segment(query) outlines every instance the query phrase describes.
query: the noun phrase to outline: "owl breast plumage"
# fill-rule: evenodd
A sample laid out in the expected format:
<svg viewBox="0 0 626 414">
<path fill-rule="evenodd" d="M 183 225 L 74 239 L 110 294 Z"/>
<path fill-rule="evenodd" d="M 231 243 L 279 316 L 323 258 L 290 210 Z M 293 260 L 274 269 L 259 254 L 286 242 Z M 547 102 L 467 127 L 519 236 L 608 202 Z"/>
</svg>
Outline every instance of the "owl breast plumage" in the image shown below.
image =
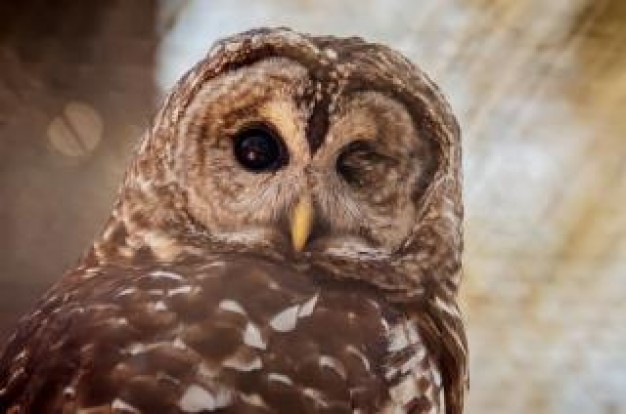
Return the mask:
<svg viewBox="0 0 626 414">
<path fill-rule="evenodd" d="M 223 39 L 177 84 L 145 136 L 126 175 L 119 197 L 106 227 L 74 269 L 67 273 L 21 322 L 5 346 L 0 362 L 0 410 L 13 413 L 461 413 L 467 380 L 466 341 L 456 298 L 460 276 L 461 233 L 460 150 L 458 126 L 437 87 L 418 69 L 393 50 L 355 38 L 314 37 L 283 29 L 259 29 Z"/>
</svg>

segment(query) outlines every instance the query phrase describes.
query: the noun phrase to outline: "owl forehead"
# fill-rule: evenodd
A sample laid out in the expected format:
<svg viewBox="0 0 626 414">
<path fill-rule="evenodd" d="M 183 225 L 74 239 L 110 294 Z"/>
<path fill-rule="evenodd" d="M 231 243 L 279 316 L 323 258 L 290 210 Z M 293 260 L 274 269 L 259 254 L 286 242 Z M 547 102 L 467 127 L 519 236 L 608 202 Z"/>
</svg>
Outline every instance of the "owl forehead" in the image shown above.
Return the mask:
<svg viewBox="0 0 626 414">
<path fill-rule="evenodd" d="M 192 70 L 190 78 L 183 81 L 193 85 L 200 85 L 206 81 L 223 74 L 255 66 L 261 63 L 279 60 L 301 66 L 304 70 L 304 82 L 299 83 L 300 87 L 294 90 L 292 97 L 297 105 L 308 118 L 305 123 L 305 135 L 309 148 L 309 152 L 312 156 L 322 145 L 327 134 L 331 117 L 339 110 L 342 100 L 353 93 L 368 90 L 376 90 L 397 99 L 401 95 L 398 89 L 407 83 L 402 77 L 409 72 L 410 67 L 403 67 L 407 62 L 400 56 L 395 56 L 393 52 L 378 45 L 366 43 L 358 38 L 328 38 L 308 36 L 285 29 L 259 29 L 241 34 L 217 42 L 205 59 Z"/>
</svg>

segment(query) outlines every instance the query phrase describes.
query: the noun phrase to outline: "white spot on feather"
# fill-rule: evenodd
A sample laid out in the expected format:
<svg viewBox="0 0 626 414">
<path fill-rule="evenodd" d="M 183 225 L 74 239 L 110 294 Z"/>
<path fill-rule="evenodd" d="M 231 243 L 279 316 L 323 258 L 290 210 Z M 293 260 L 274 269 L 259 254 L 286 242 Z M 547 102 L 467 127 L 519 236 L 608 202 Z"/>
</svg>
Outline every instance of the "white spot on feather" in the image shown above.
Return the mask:
<svg viewBox="0 0 626 414">
<path fill-rule="evenodd" d="M 225 44 L 225 48 L 227 52 L 231 52 L 231 53 L 239 51 L 242 47 L 242 44 L 243 43 L 234 41 L 235 42 L 230 42 Z"/>
<path fill-rule="evenodd" d="M 345 239 L 341 239 L 339 245 L 339 239 L 337 245 L 334 244 L 327 247 L 323 252 L 329 255 L 344 258 L 363 260 L 380 260 L 389 259 L 390 255 L 390 251 L 379 248 L 374 248 L 365 244 L 364 242 L 350 238 Z"/>
<path fill-rule="evenodd" d="M 341 377 L 344 379 L 346 378 L 346 373 L 345 369 L 343 365 L 340 361 L 335 358 L 325 355 L 321 355 L 318 362 L 321 367 L 325 367 L 330 369 L 337 373 Z"/>
<path fill-rule="evenodd" d="M 28 351 L 25 349 L 23 349 L 19 354 L 14 357 L 13 362 L 16 363 L 20 362 L 28 357 Z"/>
<path fill-rule="evenodd" d="M 23 377 L 25 373 L 25 371 L 24 367 L 20 367 L 18 368 L 13 370 L 11 374 L 7 383 L 7 387 L 8 386 L 12 385 L 15 381 Z"/>
<path fill-rule="evenodd" d="M 203 271 L 204 270 L 208 270 L 214 268 L 223 268 L 227 265 L 226 264 L 224 261 L 218 260 L 216 260 L 202 266 Z"/>
<path fill-rule="evenodd" d="M 259 356 L 254 351 L 249 348 L 241 347 L 236 353 L 232 355 L 227 359 L 222 362 L 222 366 L 228 368 L 234 369 L 239 371 L 246 372 L 257 370 L 262 368 L 263 366 L 262 362 Z"/>
<path fill-rule="evenodd" d="M 164 261 L 172 261 L 179 255 L 182 250 L 181 246 L 173 239 L 160 232 L 153 231 L 149 231 L 142 234 L 146 245 L 150 247 L 157 258 Z"/>
<path fill-rule="evenodd" d="M 263 339 L 260 331 L 256 325 L 250 322 L 248 322 L 245 329 L 243 336 L 243 340 L 245 344 L 251 347 L 260 349 L 265 350 L 267 345 Z"/>
<path fill-rule="evenodd" d="M 376 310 L 380 310 L 380 304 L 376 301 L 370 298 L 369 298 L 365 301 Z"/>
<path fill-rule="evenodd" d="M 293 381 L 287 376 L 282 374 L 276 373 L 269 373 L 267 377 L 268 381 L 274 381 L 282 383 L 288 385 L 292 385 Z"/>
<path fill-rule="evenodd" d="M 354 346 L 353 345 L 349 345 L 345 348 L 348 353 L 353 355 L 359 358 L 367 371 L 370 371 L 371 369 L 370 363 L 366 356 L 358 349 Z"/>
<path fill-rule="evenodd" d="M 157 311 L 164 311 L 168 310 L 167 306 L 164 302 L 160 300 L 154 304 L 154 310 Z"/>
<path fill-rule="evenodd" d="M 147 348 L 145 344 L 139 343 L 133 343 L 127 348 L 127 352 L 131 355 L 135 355 L 146 352 L 148 348 Z"/>
<path fill-rule="evenodd" d="M 387 350 L 390 352 L 396 352 L 402 350 L 411 344 L 409 342 L 403 324 L 397 324 L 391 328 L 388 334 L 388 339 L 389 341 Z"/>
<path fill-rule="evenodd" d="M 183 412 L 192 413 L 198 413 L 206 410 L 211 411 L 226 407 L 231 403 L 232 399 L 231 393 L 230 393 L 224 389 L 220 389 L 214 394 L 210 393 L 206 390 L 198 385 L 193 384 L 188 387 L 179 401 L 178 406 Z"/>
<path fill-rule="evenodd" d="M 387 319 L 383 318 L 381 319 L 380 320 L 381 325 L 382 323 L 383 329 L 384 331 L 388 333 L 390 328 L 389 323 L 385 320 Z"/>
<path fill-rule="evenodd" d="M 86 269 L 82 276 L 82 279 L 87 280 L 85 279 L 89 279 L 95 276 L 99 273 L 100 269 L 98 268 L 89 268 L 87 269 Z"/>
<path fill-rule="evenodd" d="M 270 322 L 270 326 L 275 330 L 281 332 L 287 332 L 293 330 L 296 326 L 299 308 L 299 305 L 294 305 L 280 312 L 272 318 Z"/>
<path fill-rule="evenodd" d="M 122 410 L 134 413 L 140 413 L 140 411 L 136 408 L 128 403 L 118 398 L 111 403 L 111 409 L 114 410 Z"/>
<path fill-rule="evenodd" d="M 181 380 L 173 376 L 163 372 L 157 372 L 156 375 L 156 380 L 161 383 L 163 382 L 167 382 L 173 385 L 177 385 L 181 384 Z"/>
<path fill-rule="evenodd" d="M 302 318 L 310 316 L 313 312 L 319 296 L 319 294 L 316 294 L 302 305 L 298 313 L 298 317 Z"/>
<path fill-rule="evenodd" d="M 123 290 L 118 293 L 117 293 L 116 297 L 120 297 L 128 295 L 134 293 L 136 290 L 136 288 L 131 287 L 129 288 L 123 289 Z"/>
<path fill-rule="evenodd" d="M 66 386 L 63 391 L 63 393 L 64 397 L 68 398 L 72 398 L 75 397 L 76 393 L 74 387 L 70 386 Z"/>
<path fill-rule="evenodd" d="M 285 30 L 280 30 L 280 35 L 287 41 L 292 44 L 298 44 L 302 43 L 302 36 L 298 33 L 287 29 Z M 313 45 L 309 46 L 314 49 L 315 51 L 319 50 Z"/>
<path fill-rule="evenodd" d="M 415 396 L 422 394 L 417 388 L 416 382 L 414 376 L 405 376 L 402 381 L 395 386 L 389 389 L 389 393 L 392 399 L 393 400 L 400 403 L 400 404 L 404 405 L 412 401 Z"/>
<path fill-rule="evenodd" d="M 245 402 L 250 405 L 256 406 L 259 407 L 268 408 L 265 402 L 262 397 L 258 394 L 254 393 L 256 394 L 239 394 L 240 398 Z"/>
<path fill-rule="evenodd" d="M 241 230 L 236 232 L 216 232 L 212 233 L 212 237 L 222 242 L 228 243 L 249 245 L 247 244 L 257 244 L 262 243 L 267 241 L 267 230 L 263 229 L 257 229 L 254 228 L 250 229 Z"/>
<path fill-rule="evenodd" d="M 417 367 L 426 353 L 426 349 L 423 347 L 419 347 L 411 357 L 400 366 L 400 371 L 402 374 L 406 374 L 410 371 Z"/>
<path fill-rule="evenodd" d="M 184 281 L 183 277 L 177 274 L 171 272 L 159 270 L 157 270 L 150 273 L 149 274 L 150 277 L 157 278 L 163 278 L 178 281 Z"/>
<path fill-rule="evenodd" d="M 218 306 L 220 309 L 236 313 L 243 315 L 246 315 L 246 313 L 242 306 L 237 302 L 233 300 L 228 299 L 226 300 L 222 300 L 219 304 Z"/>
<path fill-rule="evenodd" d="M 332 60 L 336 60 L 338 57 L 338 56 L 337 52 L 333 49 L 329 48 L 325 48 L 324 50 L 324 54 L 330 59 Z"/>
<path fill-rule="evenodd" d="M 186 344 L 184 342 L 180 337 L 176 337 L 172 342 L 172 346 L 175 348 L 179 349 L 183 349 L 183 350 L 188 348 Z"/>
<path fill-rule="evenodd" d="M 213 379 L 214 378 L 218 375 L 219 371 L 216 369 L 211 367 L 205 363 L 202 363 L 198 366 L 197 371 L 198 375 L 203 378 L 209 379 Z"/>
<path fill-rule="evenodd" d="M 180 337 L 176 337 L 173 341 L 160 341 L 149 343 L 141 343 L 137 342 L 133 343 L 126 348 L 125 352 L 131 355 L 135 355 L 147 352 L 153 349 L 163 346 L 171 346 L 177 349 L 188 349 L 187 345 L 184 342 Z"/>
<path fill-rule="evenodd" d="M 441 297 L 437 296 L 435 296 L 435 303 L 439 309 L 440 309 L 445 312 L 454 317 L 459 317 L 459 311 L 451 304 L 444 301 Z"/>
<path fill-rule="evenodd" d="M 279 285 L 274 281 L 273 280 L 268 283 L 268 287 L 272 290 L 280 290 L 280 285 Z"/>
<path fill-rule="evenodd" d="M 433 380 L 435 384 L 438 388 L 441 387 L 442 383 L 441 371 L 440 373 L 439 369 L 433 369 L 431 371 L 433 375 Z"/>
<path fill-rule="evenodd" d="M 188 294 L 192 291 L 192 287 L 190 285 L 187 285 L 183 286 L 167 290 L 167 294 L 168 296 L 172 296 L 180 294 Z"/>
<path fill-rule="evenodd" d="M 247 372 L 257 370 L 262 368 L 262 361 L 258 356 L 250 361 L 245 361 L 239 358 L 232 358 L 228 359 L 223 362 L 223 366 L 234 369 L 240 371 Z"/>
<path fill-rule="evenodd" d="M 406 329 L 408 336 L 408 341 L 413 345 L 421 343 L 421 339 L 417 330 L 416 326 L 412 323 L 408 322 L 410 323 L 405 324 Z"/>
<path fill-rule="evenodd" d="M 310 388 L 306 388 L 303 390 L 303 394 L 308 397 L 312 399 L 318 404 L 323 407 L 326 407 L 328 404 L 326 400 L 324 399 L 324 395 L 318 390 Z"/>
<path fill-rule="evenodd" d="M 118 317 L 120 318 L 116 318 L 112 319 L 112 323 L 115 325 L 120 326 L 128 325 L 129 324 L 128 320 L 124 317 Z"/>
</svg>

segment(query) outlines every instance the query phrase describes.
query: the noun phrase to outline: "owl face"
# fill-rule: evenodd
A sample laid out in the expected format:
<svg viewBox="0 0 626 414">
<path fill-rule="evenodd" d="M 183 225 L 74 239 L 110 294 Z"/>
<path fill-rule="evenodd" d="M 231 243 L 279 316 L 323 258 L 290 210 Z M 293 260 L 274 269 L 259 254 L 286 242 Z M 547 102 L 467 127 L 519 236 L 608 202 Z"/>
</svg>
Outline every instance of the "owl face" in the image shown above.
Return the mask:
<svg viewBox="0 0 626 414">
<path fill-rule="evenodd" d="M 252 30 L 218 41 L 205 57 L 180 80 L 162 106 L 128 170 L 117 205 L 96 249 L 97 257 L 132 257 L 132 252 L 155 256 L 161 260 L 171 260 L 186 252 L 244 251 L 281 256 L 295 254 L 310 264 L 321 264 L 340 276 L 368 274 L 368 282 L 380 287 L 418 293 L 425 280 L 437 279 L 436 283 L 455 293 L 459 282 L 462 244 L 462 217 L 459 126 L 444 97 L 426 75 L 400 54 L 387 47 L 355 38 L 311 36 L 279 28 Z"/>
<path fill-rule="evenodd" d="M 434 170 L 435 158 L 432 142 L 420 134 L 406 105 L 383 90 L 364 87 L 352 90 L 332 80 L 333 67 L 321 74 L 294 60 L 282 57 L 271 57 L 217 76 L 204 84 L 189 102 L 180 124 L 174 172 L 186 196 L 188 213 L 214 237 L 228 243 L 271 244 L 285 248 L 331 254 L 388 255 L 397 250 L 410 234 L 418 212 L 418 201 Z"/>
</svg>

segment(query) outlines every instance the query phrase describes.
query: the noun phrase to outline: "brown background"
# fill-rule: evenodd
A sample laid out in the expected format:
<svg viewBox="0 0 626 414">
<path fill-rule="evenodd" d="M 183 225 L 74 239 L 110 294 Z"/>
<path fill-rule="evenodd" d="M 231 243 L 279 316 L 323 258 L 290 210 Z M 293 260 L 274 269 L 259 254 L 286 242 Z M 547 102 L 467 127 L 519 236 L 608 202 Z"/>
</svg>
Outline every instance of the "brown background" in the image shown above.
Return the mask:
<svg viewBox="0 0 626 414">
<path fill-rule="evenodd" d="M 117 2 L 49 1 L 0 2 L 0 225 L 3 235 L 0 239 L 0 327 L 4 331 L 17 314 L 21 312 L 77 258 L 101 225 L 111 205 L 124 163 L 129 157 L 133 143 L 152 111 L 155 97 L 154 66 L 157 39 L 155 25 L 156 5 L 150 1 Z M 90 130 L 95 120 L 79 116 L 73 122 L 83 130 L 51 135 L 53 120 L 64 117 L 67 106 L 87 107 L 103 126 L 101 132 Z"/>
<path fill-rule="evenodd" d="M 357 34 L 398 47 L 432 75 L 446 92 L 461 121 L 464 133 L 465 191 L 467 206 L 464 304 L 472 351 L 472 384 L 468 413 L 626 413 L 626 98 L 626 1 L 620 0 L 352 0 L 340 2 L 328 0 L 96 1 L 30 1 L 0 2 L 0 231 L 0 332 L 4 332 L 79 255 L 102 224 L 136 140 L 150 118 L 164 90 L 205 51 L 215 38 L 258 25 L 285 25 L 316 33 Z"/>
</svg>

